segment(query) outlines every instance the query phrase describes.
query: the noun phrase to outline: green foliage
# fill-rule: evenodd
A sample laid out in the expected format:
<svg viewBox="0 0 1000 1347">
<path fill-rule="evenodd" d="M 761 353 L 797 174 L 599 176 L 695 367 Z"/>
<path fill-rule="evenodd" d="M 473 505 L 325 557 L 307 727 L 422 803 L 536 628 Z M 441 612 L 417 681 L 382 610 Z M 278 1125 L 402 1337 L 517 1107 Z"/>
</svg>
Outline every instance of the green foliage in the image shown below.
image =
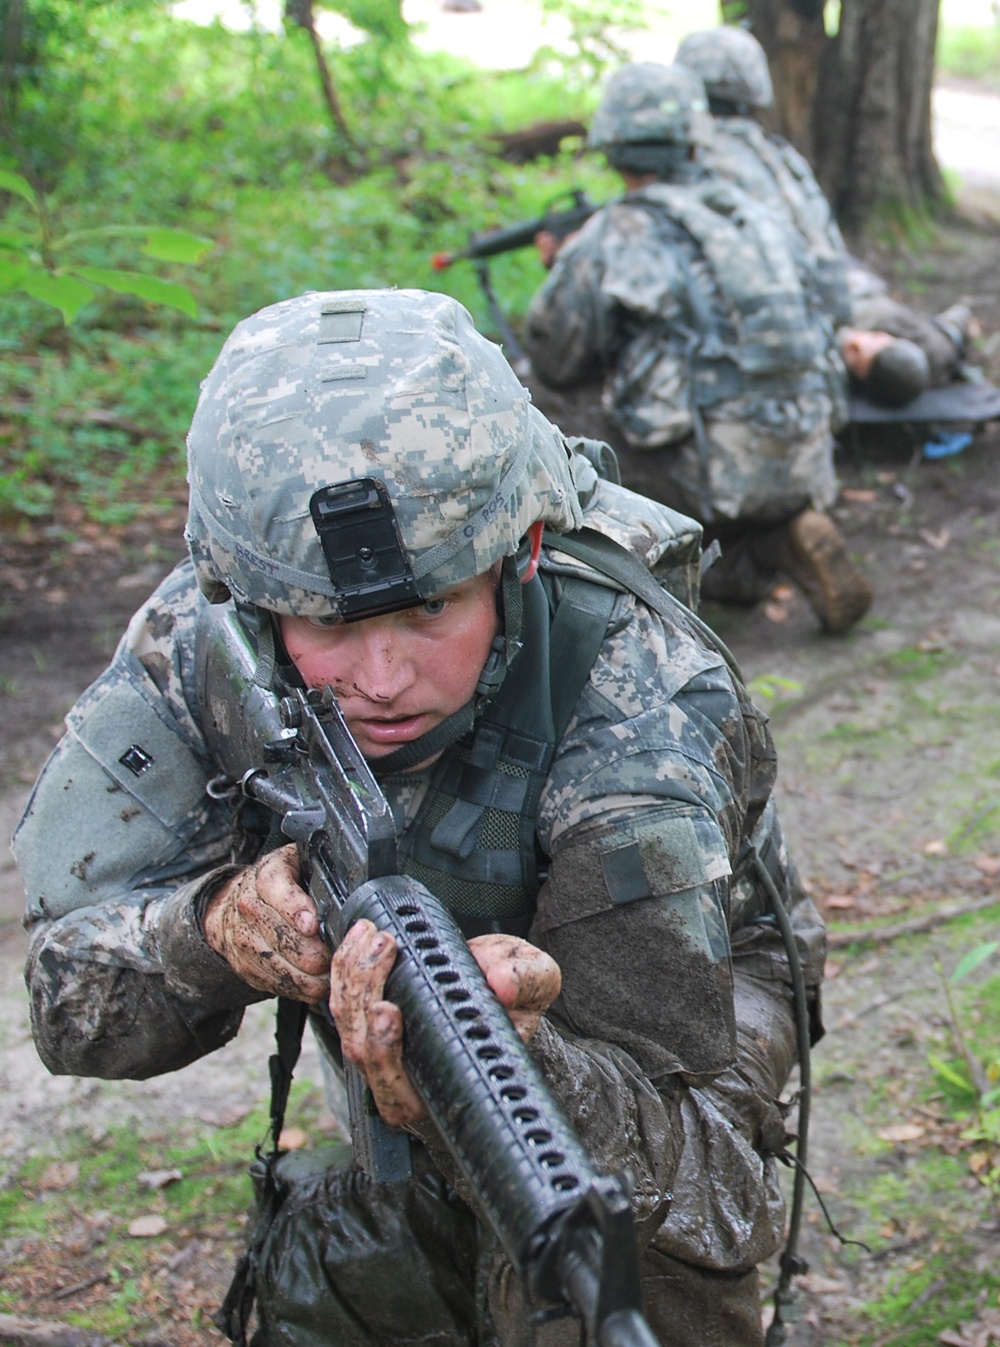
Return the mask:
<svg viewBox="0 0 1000 1347">
<path fill-rule="evenodd" d="M 392 42 L 406 41 L 411 31 L 402 14 L 401 0 L 319 0 L 323 6 L 340 14 L 357 28 L 383 41 Z"/>
<path fill-rule="evenodd" d="M 942 25 L 939 32 L 936 57 L 938 73 L 952 77 L 975 80 L 989 85 L 1000 86 L 1000 23 L 992 28 L 956 28 Z"/>
<path fill-rule="evenodd" d="M 57 503 L 70 499 L 80 504 L 88 517 L 99 523 L 120 523 L 178 489 L 184 472 L 181 450 L 200 381 L 210 365 L 220 341 L 217 334 L 182 325 L 161 333 L 164 349 L 159 355 L 141 334 L 127 335 L 81 324 L 69 329 L 66 349 L 39 351 L 28 365 L 20 354 L 0 350 L 0 397 L 7 414 L 6 430 L 0 430 L 0 518 L 22 517 L 42 521 L 63 516 Z"/>
<path fill-rule="evenodd" d="M 537 120 L 589 116 L 597 92 L 585 62 L 569 80 L 563 68 L 486 72 L 443 54 L 425 54 L 408 42 L 365 41 L 326 53 L 353 126 L 363 128 L 368 172 L 345 182 L 335 167 L 340 148 L 323 104 L 310 43 L 302 31 L 231 33 L 174 19 L 154 0 L 120 4 L 85 5 L 69 17 L 81 32 L 21 95 L 16 130 L 19 141 L 31 130 L 32 151 L 0 225 L 0 266 L 9 282 L 0 288 L 0 390 L 6 413 L 0 428 L 0 518 L 42 523 L 67 517 L 66 502 L 78 502 L 91 519 L 114 522 L 182 487 L 182 441 L 202 380 L 228 330 L 249 311 L 306 289 L 404 285 L 447 290 L 467 305 L 487 333 L 493 324 L 472 268 L 464 263 L 438 274 L 430 266 L 434 253 L 463 246 L 472 233 L 533 217 L 573 185 L 601 202 L 620 191 L 616 177 L 594 159 L 566 154 L 525 167 L 499 160 L 490 136 Z M 532 248 L 498 259 L 492 269 L 496 290 L 515 322 L 544 275 Z M 169 297 L 185 308 L 184 296 L 170 289 L 187 254 L 177 246 L 184 235 L 215 239 L 216 246 L 184 280 L 201 317 L 194 323 L 153 302 Z M 87 92 L 72 109 L 73 155 L 64 155 L 52 79 Z M 27 257 L 36 268 L 33 303 L 14 291 L 10 272 Z M 134 264 L 139 247 L 159 262 L 155 277 Z M 147 218 L 154 227 L 124 226 Z M 59 186 L 42 194 L 38 181 Z"/>
<path fill-rule="evenodd" d="M 0 48 L 4 52 L 0 70 L 0 132 L 7 143 L 16 145 L 19 160 L 37 181 L 51 183 L 73 155 L 80 134 L 81 114 L 94 80 L 101 76 L 100 48 L 105 24 L 125 22 L 164 7 L 160 0 L 0 0 Z"/>
<path fill-rule="evenodd" d="M 640 30 L 647 27 L 646 15 L 650 7 L 641 0 L 540 0 L 543 14 L 565 18 L 569 24 L 569 54 L 547 47 L 538 53 L 536 63 L 559 67 L 572 78 L 584 78 L 592 82 L 600 82 L 612 67 L 633 59 L 619 38 L 622 30 Z"/>
<path fill-rule="evenodd" d="M 748 685 L 748 689 L 755 700 L 765 703 L 773 703 L 780 698 L 797 697 L 803 692 L 803 684 L 795 680 L 774 674 L 765 674 L 755 677 Z"/>
<path fill-rule="evenodd" d="M 1000 1212 L 1000 1048 L 1000 976 L 981 984 L 975 1002 L 960 1009 L 955 989 L 983 966 L 995 958 L 1000 948 L 1000 940 L 986 940 L 978 943 L 964 954 L 949 977 L 945 977 L 939 961 L 936 965 L 947 1006 L 949 1026 L 960 1058 L 956 1061 L 947 1060 L 936 1054 L 928 1054 L 928 1063 L 945 1086 L 960 1116 L 969 1116 L 969 1125 L 961 1135 L 976 1146 L 975 1172 Z"/>
<path fill-rule="evenodd" d="M 142 253 L 159 261 L 196 263 L 212 246 L 212 241 L 181 230 L 158 227 L 111 225 L 58 235 L 44 198 L 20 175 L 0 168 L 0 189 L 20 198 L 30 207 L 34 223 L 23 229 L 4 227 L 0 232 L 0 294 L 23 293 L 60 310 L 66 323 L 72 322 L 101 287 L 137 297 L 149 303 L 164 304 L 196 317 L 197 309 L 192 293 L 184 286 L 159 277 L 115 267 L 89 265 L 73 259 L 72 253 L 90 243 L 109 239 L 140 238 Z"/>
</svg>

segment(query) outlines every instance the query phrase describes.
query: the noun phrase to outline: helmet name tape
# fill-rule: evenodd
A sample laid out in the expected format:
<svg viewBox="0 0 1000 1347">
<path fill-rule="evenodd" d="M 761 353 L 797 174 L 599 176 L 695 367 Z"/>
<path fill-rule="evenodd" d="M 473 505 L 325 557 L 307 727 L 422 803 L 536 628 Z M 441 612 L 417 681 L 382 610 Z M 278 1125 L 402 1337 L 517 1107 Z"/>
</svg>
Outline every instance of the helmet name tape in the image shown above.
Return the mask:
<svg viewBox="0 0 1000 1347">
<path fill-rule="evenodd" d="M 385 485 L 375 478 L 367 477 L 322 487 L 311 496 L 309 508 L 336 593 L 336 601 L 342 617 L 349 622 L 422 604 L 402 541 L 396 517 Z"/>
</svg>

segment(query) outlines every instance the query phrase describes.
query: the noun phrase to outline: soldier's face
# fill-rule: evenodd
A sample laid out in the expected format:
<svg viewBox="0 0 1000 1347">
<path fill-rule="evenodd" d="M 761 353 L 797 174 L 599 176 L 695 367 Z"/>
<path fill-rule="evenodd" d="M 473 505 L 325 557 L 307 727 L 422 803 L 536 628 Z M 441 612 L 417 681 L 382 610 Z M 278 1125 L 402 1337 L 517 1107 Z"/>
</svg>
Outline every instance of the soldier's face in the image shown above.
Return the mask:
<svg viewBox="0 0 1000 1347">
<path fill-rule="evenodd" d="M 497 576 L 492 572 L 474 578 L 419 607 L 351 623 L 324 626 L 308 618 L 281 616 L 280 626 L 286 648 L 308 687 L 332 686 L 348 726 L 366 758 L 383 756 L 426 733 L 470 701 L 499 625 L 496 597 Z"/>
<path fill-rule="evenodd" d="M 849 373 L 856 379 L 863 380 L 868 377 L 875 357 L 895 340 L 889 333 L 878 331 L 870 332 L 857 329 L 850 329 L 841 336 L 841 353 Z"/>
</svg>

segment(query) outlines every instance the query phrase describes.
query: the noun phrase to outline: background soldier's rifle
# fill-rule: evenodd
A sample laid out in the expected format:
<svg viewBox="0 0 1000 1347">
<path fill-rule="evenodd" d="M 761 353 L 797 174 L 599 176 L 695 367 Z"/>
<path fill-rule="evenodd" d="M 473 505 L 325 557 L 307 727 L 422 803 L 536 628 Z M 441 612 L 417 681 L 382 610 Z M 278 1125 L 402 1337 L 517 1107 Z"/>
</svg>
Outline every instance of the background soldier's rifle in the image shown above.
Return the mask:
<svg viewBox="0 0 1000 1347">
<path fill-rule="evenodd" d="M 209 747 L 227 777 L 278 817 L 282 833 L 297 844 L 301 879 L 316 903 L 324 938 L 332 950 L 359 917 L 392 934 L 399 952 L 384 993 L 404 1014 L 404 1061 L 419 1096 L 475 1196 L 477 1210 L 489 1224 L 536 1301 L 579 1316 L 597 1347 L 657 1347 L 641 1311 L 639 1260 L 627 1181 L 599 1176 L 499 1002 L 494 996 L 451 915 L 424 886 L 397 873 L 396 836 L 388 804 L 346 726 L 331 692 L 284 687 L 282 697 L 262 686 L 259 656 L 231 602 L 205 609 L 199 623 L 200 697 Z M 408 1135 L 382 1122 L 356 1072 L 347 1072 L 355 1159 L 376 1179 L 391 1181 L 407 1175 Z"/>
<path fill-rule="evenodd" d="M 441 252 L 434 255 L 430 262 L 434 270 L 445 270 L 459 260 L 468 260 L 473 263 L 482 289 L 512 365 L 517 369 L 519 363 L 527 364 L 527 358 L 496 298 L 489 275 L 488 259 L 532 245 L 539 232 L 546 232 L 561 240 L 580 228 L 599 207 L 590 201 L 582 189 L 572 189 L 566 198 L 557 198 L 544 215 L 510 227 L 473 235 L 471 242 L 465 248 L 452 252 Z M 569 199 L 573 204 L 565 209 L 555 209 L 559 201 Z"/>
</svg>

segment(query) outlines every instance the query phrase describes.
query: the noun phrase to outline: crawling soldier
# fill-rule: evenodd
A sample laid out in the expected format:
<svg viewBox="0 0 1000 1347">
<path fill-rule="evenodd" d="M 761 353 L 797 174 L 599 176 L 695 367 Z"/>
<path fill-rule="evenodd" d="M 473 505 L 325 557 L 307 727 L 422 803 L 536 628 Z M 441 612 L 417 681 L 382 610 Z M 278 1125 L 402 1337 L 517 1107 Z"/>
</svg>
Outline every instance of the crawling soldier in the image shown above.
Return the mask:
<svg viewBox="0 0 1000 1347">
<path fill-rule="evenodd" d="M 320 1176 L 313 1191 L 321 1223 L 294 1206 L 279 1213 L 280 1253 L 263 1271 L 256 1345 L 575 1345 L 580 1325 L 531 1317 L 521 1285 L 462 1192 L 403 1066 L 401 1012 L 382 993 L 394 955 L 391 939 L 360 921 L 330 961 L 311 899 L 298 884 L 295 854 L 207 788 L 220 769 L 207 752 L 196 691 L 195 624 L 204 605 L 231 602 L 258 650 L 260 679 L 276 667 L 304 687 L 329 688 L 390 802 L 398 825 L 400 868 L 444 900 L 600 1172 L 631 1174 L 648 1321 L 664 1345 L 762 1344 L 757 1264 L 780 1245 L 784 1218 L 774 1159 L 786 1143 L 780 1095 L 795 1056 L 790 967 L 764 892 L 775 887 L 794 927 L 817 1031 L 824 930 L 787 853 L 773 803 L 774 747 L 723 647 L 687 608 L 667 594 L 641 599 L 609 551 L 648 572 L 694 524 L 605 480 L 533 406 L 501 355 L 450 297 L 413 291 L 313 293 L 268 307 L 236 326 L 203 387 L 189 436 L 190 554 L 136 613 L 108 671 L 78 701 L 15 836 L 28 899 L 28 982 L 37 1050 L 52 1072 L 135 1079 L 179 1069 L 234 1037 L 247 1004 L 276 995 L 332 1010 L 343 1054 L 363 1070 L 383 1118 L 414 1137 L 415 1177 L 380 1188 L 347 1162 Z M 383 484 L 407 565 L 398 592 L 360 585 L 347 607 L 309 513 L 315 492 L 364 477 Z"/>
</svg>

